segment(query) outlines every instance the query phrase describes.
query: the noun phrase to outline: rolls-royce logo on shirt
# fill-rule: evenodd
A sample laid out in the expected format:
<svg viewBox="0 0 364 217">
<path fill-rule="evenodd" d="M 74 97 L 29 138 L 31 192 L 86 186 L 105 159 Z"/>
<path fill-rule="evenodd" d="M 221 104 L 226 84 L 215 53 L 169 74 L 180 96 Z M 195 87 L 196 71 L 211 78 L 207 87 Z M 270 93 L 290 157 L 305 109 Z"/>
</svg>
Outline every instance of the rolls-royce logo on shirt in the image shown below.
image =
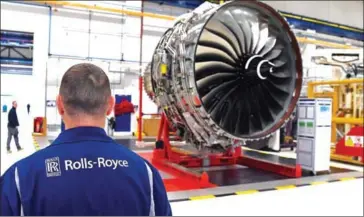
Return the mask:
<svg viewBox="0 0 364 217">
<path fill-rule="evenodd" d="M 81 159 L 77 161 L 71 160 L 66 160 L 64 161 L 65 169 L 66 171 L 71 170 L 89 169 L 98 168 L 109 168 L 113 170 L 114 170 L 120 167 L 129 167 L 128 162 L 129 161 L 124 160 L 106 159 L 102 157 L 98 157 L 95 161 L 87 159 L 88 158 L 81 158 Z"/>
<path fill-rule="evenodd" d="M 61 169 L 60 164 L 59 157 L 54 157 L 45 160 L 46 167 L 46 171 L 47 177 L 61 176 Z"/>
<path fill-rule="evenodd" d="M 129 167 L 129 164 L 127 160 L 113 159 L 106 159 L 102 157 L 98 157 L 97 159 L 93 160 L 92 160 L 85 158 L 81 158 L 78 160 L 68 160 L 70 159 L 60 161 L 59 157 L 52 157 L 54 158 L 49 158 L 45 160 L 46 172 L 47 177 L 50 177 L 61 176 L 61 169 L 62 167 L 64 172 L 76 170 L 86 170 L 96 168 L 103 168 L 108 169 L 115 170 L 118 168 L 125 168 Z M 61 161 L 63 165 L 61 168 L 61 163 Z"/>
</svg>

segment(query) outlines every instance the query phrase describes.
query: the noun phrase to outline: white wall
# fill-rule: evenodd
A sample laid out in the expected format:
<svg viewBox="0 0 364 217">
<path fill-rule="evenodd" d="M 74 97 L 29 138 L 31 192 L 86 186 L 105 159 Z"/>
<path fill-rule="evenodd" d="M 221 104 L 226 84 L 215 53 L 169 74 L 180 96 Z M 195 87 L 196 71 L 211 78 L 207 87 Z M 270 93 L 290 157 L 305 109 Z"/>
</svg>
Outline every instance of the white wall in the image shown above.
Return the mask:
<svg viewBox="0 0 364 217">
<path fill-rule="evenodd" d="M 105 58 L 105 61 L 92 61 L 97 65 L 101 66 L 109 75 L 111 81 L 119 81 L 121 74 L 108 73 L 109 63 L 118 63 L 108 59 L 121 59 L 122 53 L 125 60 L 131 61 L 131 63 L 120 65 L 125 66 L 135 72 L 139 72 L 140 44 L 140 18 L 106 14 L 95 12 L 86 12 L 63 9 L 52 10 L 50 53 L 64 56 L 91 57 Z M 55 100 L 63 73 L 72 65 L 86 60 L 76 59 L 72 60 L 52 57 L 48 59 L 49 10 L 45 8 L 1 2 L 1 28 L 10 30 L 34 32 L 34 71 L 32 76 L 1 74 L 1 94 L 8 94 L 19 102 L 19 106 L 25 106 L 29 102 L 34 116 L 44 116 L 47 112 L 48 124 L 60 124 L 61 120 L 55 108 L 45 106 L 46 100 Z M 132 94 L 132 104 L 139 105 L 138 74 L 124 74 L 122 84 L 112 84 L 113 94 Z M 164 29 L 157 29 L 157 34 L 154 27 L 148 27 L 144 36 L 143 61 L 149 62 L 153 51 Z M 157 107 L 144 92 L 143 107 L 143 113 L 156 113 Z M 136 119 L 133 114 L 132 121 L 132 129 L 136 129 Z M 45 92 L 46 70 L 48 77 L 47 81 L 48 85 L 46 97 Z M 129 2 L 129 6 L 140 8 L 140 4 Z M 8 97 L 1 97 L 1 101 L 12 102 Z M 147 35 L 149 30 L 154 35 Z"/>
<path fill-rule="evenodd" d="M 97 12 L 79 11 L 64 9 L 60 9 L 52 12 L 51 43 L 50 50 L 52 54 L 83 57 L 92 57 L 105 58 L 105 63 L 111 63 L 113 70 L 119 68 L 118 63 L 106 59 L 119 59 L 123 56 L 124 60 L 133 62 L 128 64 L 138 73 L 140 53 L 140 29 L 141 19 L 138 17 L 133 17 L 124 15 L 108 14 Z M 144 21 L 142 56 L 143 65 L 151 61 L 154 50 L 161 37 L 166 30 L 173 25 L 173 21 L 144 17 Z M 47 100 L 54 100 L 57 93 L 61 77 L 68 67 L 79 62 L 84 62 L 84 60 L 71 60 L 51 58 L 48 62 L 48 85 L 55 85 L 49 88 L 47 95 Z M 139 105 L 139 83 L 137 74 L 125 73 L 122 77 L 123 83 L 112 85 L 112 90 L 113 94 L 132 94 L 132 104 Z M 124 9 L 141 10 L 141 1 L 128 1 L 112 2 L 95 2 L 85 1 L 81 4 L 87 4 Z M 179 15 L 187 12 L 187 9 L 167 6 L 164 5 L 156 7 L 156 4 L 145 2 L 144 6 L 147 12 L 151 8 L 153 13 L 157 13 L 171 15 Z M 148 97 L 143 90 L 143 113 L 157 113 L 157 107 Z M 47 108 L 48 124 L 59 124 L 60 118 L 55 108 Z M 131 130 L 136 129 L 136 114 L 132 115 Z M 107 73 L 108 67 L 99 61 L 94 63 L 103 67 Z M 111 79 L 113 74 L 109 74 L 109 78 Z M 87 34 L 90 30 L 91 34 Z M 120 64 L 124 66 L 127 64 Z"/>
<path fill-rule="evenodd" d="M 359 28 L 363 28 L 363 0 L 358 0 L 356 1 L 261 1 L 263 2 L 275 8 L 275 9 L 296 14 L 315 18 L 329 21 L 345 25 L 353 26 Z"/>
<path fill-rule="evenodd" d="M 45 100 L 45 75 L 48 47 L 48 8 L 43 8 L 10 4 L 1 2 L 1 29 L 19 31 L 34 32 L 33 70 L 33 75 L 23 75 L 1 74 L 1 94 L 12 94 L 14 99 L 18 101 L 19 107 L 26 108 L 27 103 L 30 103 L 33 116 L 44 116 Z"/>
<path fill-rule="evenodd" d="M 139 84 L 138 79 L 140 51 L 140 27 L 141 21 L 139 17 L 133 17 L 122 15 L 109 14 L 94 12 L 82 12 L 66 9 L 53 11 L 51 33 L 51 53 L 59 55 L 83 57 L 92 57 L 103 58 L 103 61 L 97 60 L 91 62 L 101 67 L 107 72 L 112 83 L 118 81 L 122 76 L 122 82 L 118 84 L 112 84 L 112 90 L 113 94 L 132 94 L 132 104 L 139 105 Z M 69 67 L 77 63 L 87 61 L 85 60 L 71 60 L 53 57 L 48 60 L 48 84 L 51 85 L 59 86 L 62 75 Z M 157 36 L 153 35 L 144 34 L 143 43 L 143 50 L 142 61 L 148 63 L 150 60 L 155 47 L 164 31 L 163 28 Z M 143 113 L 157 113 L 157 106 L 143 93 Z M 55 108 L 47 108 L 48 118 L 48 124 L 60 124 L 60 118 Z M 58 87 L 51 87 L 52 91 L 47 92 L 47 100 L 54 100 L 58 91 Z M 131 130 L 136 129 L 136 120 L 135 115 L 132 115 Z M 120 63 L 113 60 L 120 60 L 122 56 L 129 63 Z M 120 73 L 108 73 L 110 63 L 113 71 L 120 71 Z M 155 33 L 154 27 L 148 27 L 151 33 Z M 133 72 L 128 72 L 128 67 Z M 122 75 L 120 74 L 126 70 Z"/>
</svg>

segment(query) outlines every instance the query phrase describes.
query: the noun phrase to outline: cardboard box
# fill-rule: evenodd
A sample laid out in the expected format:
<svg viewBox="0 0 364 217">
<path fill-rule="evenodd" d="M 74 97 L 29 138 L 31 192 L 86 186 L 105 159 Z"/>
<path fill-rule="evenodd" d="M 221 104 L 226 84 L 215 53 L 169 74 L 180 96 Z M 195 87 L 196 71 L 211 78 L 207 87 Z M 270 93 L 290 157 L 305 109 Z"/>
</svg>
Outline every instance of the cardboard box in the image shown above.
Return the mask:
<svg viewBox="0 0 364 217">
<path fill-rule="evenodd" d="M 157 136 L 159 128 L 160 120 L 160 118 L 143 118 L 143 129 L 142 129 L 146 136 Z"/>
</svg>

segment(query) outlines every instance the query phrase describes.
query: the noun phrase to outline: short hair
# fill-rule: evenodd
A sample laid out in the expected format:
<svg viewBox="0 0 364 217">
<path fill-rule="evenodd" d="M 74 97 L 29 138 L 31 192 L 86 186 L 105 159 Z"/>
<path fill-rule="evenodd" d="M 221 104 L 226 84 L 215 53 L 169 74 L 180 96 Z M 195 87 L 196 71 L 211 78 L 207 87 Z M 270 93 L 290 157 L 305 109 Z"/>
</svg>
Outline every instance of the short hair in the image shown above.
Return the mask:
<svg viewBox="0 0 364 217">
<path fill-rule="evenodd" d="M 63 76 L 60 87 L 59 94 L 61 95 L 64 106 L 66 111 L 68 115 L 72 116 L 85 114 L 95 116 L 99 115 L 103 115 L 106 111 L 109 97 L 111 96 L 111 92 L 110 83 L 108 77 L 104 71 L 99 67 L 95 65 L 88 63 L 81 63 L 73 66 L 68 69 Z"/>
</svg>

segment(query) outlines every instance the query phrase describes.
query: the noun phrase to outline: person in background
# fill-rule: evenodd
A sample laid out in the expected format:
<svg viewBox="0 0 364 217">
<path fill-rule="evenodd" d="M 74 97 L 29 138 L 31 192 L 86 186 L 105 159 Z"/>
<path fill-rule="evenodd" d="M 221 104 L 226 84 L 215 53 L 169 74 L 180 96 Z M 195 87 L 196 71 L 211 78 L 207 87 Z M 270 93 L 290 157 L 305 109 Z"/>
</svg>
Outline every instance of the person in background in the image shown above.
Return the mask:
<svg viewBox="0 0 364 217">
<path fill-rule="evenodd" d="M 1 202 L 0 215 L 28 215 L 91 216 L 101 215 L 114 216 L 167 216 L 172 215 L 171 209 L 162 179 L 157 170 L 148 162 L 124 146 L 117 143 L 108 136 L 104 129 L 106 117 L 111 114 L 115 101 L 111 94 L 109 79 L 102 69 L 92 64 L 77 64 L 68 69 L 62 79 L 56 102 L 58 110 L 65 124 L 65 128 L 51 145 L 16 163 L 7 170 L 1 180 L 0 187 Z"/>
<path fill-rule="evenodd" d="M 21 146 L 19 144 L 19 137 L 18 139 L 19 130 L 18 132 L 19 123 L 16 111 L 17 106 L 17 102 L 15 101 L 12 102 L 12 107 L 9 112 L 8 115 L 8 126 L 7 124 L 8 129 L 7 148 L 7 152 L 10 153 L 11 153 L 11 149 L 10 145 L 12 138 L 13 137 L 14 137 L 15 143 L 18 151 L 22 150 Z"/>
<path fill-rule="evenodd" d="M 109 136 L 113 136 L 113 134 L 115 130 L 116 122 L 114 117 L 110 117 L 108 120 L 108 134 Z"/>
<path fill-rule="evenodd" d="M 30 112 L 30 104 L 27 104 L 27 111 L 29 115 Z"/>
</svg>

